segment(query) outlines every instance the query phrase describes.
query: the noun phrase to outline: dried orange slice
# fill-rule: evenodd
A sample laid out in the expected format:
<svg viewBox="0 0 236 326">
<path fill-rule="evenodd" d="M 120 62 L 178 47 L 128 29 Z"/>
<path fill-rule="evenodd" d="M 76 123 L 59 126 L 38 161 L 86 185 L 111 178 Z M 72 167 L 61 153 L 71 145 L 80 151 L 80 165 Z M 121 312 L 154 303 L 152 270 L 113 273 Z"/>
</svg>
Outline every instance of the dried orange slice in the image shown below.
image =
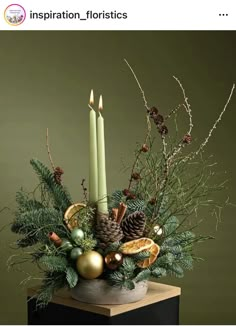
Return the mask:
<svg viewBox="0 0 236 326">
<path fill-rule="evenodd" d="M 152 239 L 143 237 L 144 238 L 141 238 L 127 242 L 122 245 L 120 249 L 123 254 L 135 254 L 141 252 L 141 251 L 149 249 L 154 243 Z"/>
<path fill-rule="evenodd" d="M 155 243 L 153 243 L 151 247 L 147 249 L 146 250 L 150 252 L 150 257 L 145 259 L 144 260 L 137 263 L 137 265 L 141 268 L 146 268 L 150 266 L 157 258 L 158 255 L 160 251 L 160 247 Z"/>
<path fill-rule="evenodd" d="M 69 230 L 73 230 L 76 227 L 78 227 L 78 218 L 79 212 L 82 208 L 86 207 L 86 205 L 82 203 L 76 203 L 70 206 L 69 206 L 64 215 L 64 220 Z"/>
</svg>

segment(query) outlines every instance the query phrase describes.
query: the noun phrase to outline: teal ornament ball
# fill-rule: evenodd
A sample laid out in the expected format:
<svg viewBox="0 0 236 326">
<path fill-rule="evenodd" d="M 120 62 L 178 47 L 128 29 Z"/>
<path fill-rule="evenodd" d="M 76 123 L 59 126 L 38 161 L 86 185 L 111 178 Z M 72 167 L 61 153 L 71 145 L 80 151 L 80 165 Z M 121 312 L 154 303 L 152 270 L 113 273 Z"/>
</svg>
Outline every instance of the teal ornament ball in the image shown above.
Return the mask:
<svg viewBox="0 0 236 326">
<path fill-rule="evenodd" d="M 78 228 L 74 228 L 71 233 L 71 237 L 76 244 L 80 244 L 79 243 L 83 238 L 84 240 L 84 234 L 83 230 Z"/>
<path fill-rule="evenodd" d="M 62 239 L 62 244 L 61 242 L 60 248 L 65 251 L 68 251 L 72 249 L 73 247 L 73 246 L 69 240 L 67 239 Z"/>
<path fill-rule="evenodd" d="M 72 249 L 70 255 L 71 259 L 76 260 L 82 253 L 83 255 L 83 252 L 81 248 L 77 247 L 76 247 Z"/>
</svg>

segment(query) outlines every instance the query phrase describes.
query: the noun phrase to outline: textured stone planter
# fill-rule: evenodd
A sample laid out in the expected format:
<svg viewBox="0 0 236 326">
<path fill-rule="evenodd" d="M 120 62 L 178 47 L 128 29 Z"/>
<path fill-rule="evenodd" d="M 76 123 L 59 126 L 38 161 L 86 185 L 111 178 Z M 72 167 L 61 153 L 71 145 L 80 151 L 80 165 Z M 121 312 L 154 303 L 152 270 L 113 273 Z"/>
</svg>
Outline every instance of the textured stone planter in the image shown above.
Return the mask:
<svg viewBox="0 0 236 326">
<path fill-rule="evenodd" d="M 80 281 L 76 287 L 70 290 L 71 292 L 71 296 L 75 299 L 81 302 L 97 304 L 124 304 L 138 301 L 144 298 L 147 292 L 148 286 L 148 282 L 146 281 L 140 282 L 135 284 L 135 288 L 133 290 L 129 290 L 122 288 L 111 286 L 104 280 L 100 279 L 96 279 L 92 280 L 86 280 Z"/>
</svg>

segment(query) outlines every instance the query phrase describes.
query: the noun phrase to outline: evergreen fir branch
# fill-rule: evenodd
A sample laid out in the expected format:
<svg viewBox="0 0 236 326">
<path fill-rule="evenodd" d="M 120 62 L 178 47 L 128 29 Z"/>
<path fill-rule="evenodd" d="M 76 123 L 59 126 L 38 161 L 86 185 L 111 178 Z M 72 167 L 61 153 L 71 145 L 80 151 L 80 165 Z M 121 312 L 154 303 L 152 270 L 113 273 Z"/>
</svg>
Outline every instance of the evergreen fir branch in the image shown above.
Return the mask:
<svg viewBox="0 0 236 326">
<path fill-rule="evenodd" d="M 174 245 L 180 245 L 184 246 L 187 245 L 192 242 L 195 238 L 195 234 L 193 232 L 189 231 L 183 231 L 185 232 L 178 233 L 171 238 L 168 238 L 170 239 L 169 242 L 171 242 L 171 240 Z M 168 241 L 168 239 L 166 240 Z"/>
<path fill-rule="evenodd" d="M 131 281 L 133 280 L 135 276 L 135 272 L 136 266 L 133 260 L 129 257 L 125 257 L 121 266 L 115 271 L 109 273 L 107 277 L 108 277 L 108 280 L 111 285 L 122 287 L 126 287 L 127 285 L 126 281 Z"/>
<path fill-rule="evenodd" d="M 171 253 L 167 253 L 167 254 L 161 256 L 157 258 L 155 262 L 151 265 L 152 269 L 155 269 L 157 267 L 169 268 L 169 266 L 171 266 L 175 260 L 175 256 Z"/>
<path fill-rule="evenodd" d="M 181 254 L 177 261 L 180 266 L 184 269 L 191 270 L 193 269 L 193 259 L 191 254 L 188 254 L 185 253 Z"/>
<path fill-rule="evenodd" d="M 15 219 L 12 225 L 11 230 L 16 233 L 25 235 L 25 241 L 29 240 L 29 246 L 32 241 L 35 243 L 38 242 L 49 243 L 48 235 L 52 230 L 56 233 L 61 237 L 67 237 L 68 232 L 63 223 L 63 217 L 62 213 L 57 210 L 53 208 L 42 208 L 35 210 L 27 211 L 23 213 L 17 212 Z"/>
<path fill-rule="evenodd" d="M 151 255 L 149 251 L 145 251 L 145 250 L 140 252 L 136 254 L 134 254 L 132 255 L 132 259 L 136 262 L 142 261 L 150 257 L 150 255 Z"/>
<path fill-rule="evenodd" d="M 118 241 L 116 242 L 114 242 L 107 246 L 104 250 L 103 255 L 105 256 L 109 253 L 113 251 L 120 252 L 119 248 L 121 247 L 122 243 Z"/>
<path fill-rule="evenodd" d="M 126 198 L 121 190 L 117 190 L 112 193 L 112 194 L 109 198 L 109 209 L 111 210 L 113 208 L 118 208 L 120 203 L 120 202 L 124 202 Z"/>
<path fill-rule="evenodd" d="M 66 279 L 70 288 L 71 288 L 75 287 L 78 281 L 78 275 L 76 271 L 71 267 L 67 267 L 66 272 Z"/>
<path fill-rule="evenodd" d="M 21 189 L 16 194 L 16 204 L 17 202 L 19 212 L 25 212 L 33 210 L 36 210 L 44 207 L 44 205 L 40 202 L 34 199 L 28 197 L 30 195 Z"/>
<path fill-rule="evenodd" d="M 56 206 L 60 208 L 63 212 L 64 211 L 72 204 L 72 202 L 71 198 L 66 188 L 61 185 L 56 183 L 53 173 L 51 173 L 49 169 L 42 163 L 36 159 L 32 159 L 30 162 L 32 166 L 39 178 L 41 182 L 43 182 L 54 200 Z"/>
<path fill-rule="evenodd" d="M 177 228 L 178 228 L 179 224 L 179 220 L 174 216 L 172 216 L 168 218 L 162 227 L 163 227 L 164 237 L 167 237 L 174 233 Z"/>
<path fill-rule="evenodd" d="M 59 252 L 58 253 L 58 248 L 56 248 L 54 244 L 48 244 L 50 245 L 45 245 L 35 248 L 34 249 L 31 253 L 32 260 L 37 263 L 39 259 L 45 255 L 48 256 L 57 256 Z"/>
<path fill-rule="evenodd" d="M 170 275 L 172 275 L 178 278 L 182 278 L 184 276 L 184 272 L 182 267 L 177 263 L 174 262 L 174 263 L 169 266 L 167 270 L 167 273 Z"/>
<path fill-rule="evenodd" d="M 155 277 L 156 278 L 165 277 L 167 274 L 167 272 L 165 268 L 161 267 L 157 267 L 153 269 L 151 269 L 151 276 Z"/>
<path fill-rule="evenodd" d="M 65 257 L 61 256 L 50 256 L 44 255 L 38 260 L 39 264 L 40 264 L 46 267 L 47 271 L 54 272 L 63 272 L 67 271 L 68 264 L 68 260 Z"/>
<path fill-rule="evenodd" d="M 136 265 L 132 258 L 130 257 L 125 257 L 123 260 L 123 262 L 120 268 L 120 270 L 122 269 L 127 276 L 130 277 L 130 275 L 133 275 L 135 268 L 136 270 Z"/>
<path fill-rule="evenodd" d="M 123 274 L 120 270 L 117 270 L 108 274 L 108 281 L 112 286 L 121 287 L 124 285 L 125 279 L 124 275 Z"/>
<path fill-rule="evenodd" d="M 127 203 L 127 214 L 129 214 L 133 213 L 137 211 L 141 211 L 144 212 L 146 208 L 146 204 L 144 200 L 139 199 L 135 199 L 133 200 L 128 200 Z"/>
<path fill-rule="evenodd" d="M 193 232 L 189 231 L 185 231 L 183 232 L 177 233 L 171 237 L 167 238 L 163 241 L 162 248 L 164 249 L 166 245 L 172 247 L 181 245 L 185 251 L 193 249 L 192 248 L 194 243 L 205 242 L 203 241 L 214 239 L 214 237 L 210 236 L 201 236 L 203 235 L 196 236 Z"/>
<path fill-rule="evenodd" d="M 144 281 L 149 279 L 151 275 L 151 271 L 149 269 L 145 269 L 143 270 L 137 274 L 134 280 L 137 282 L 139 282 Z"/>
<path fill-rule="evenodd" d="M 50 301 L 51 300 L 54 293 L 58 290 L 66 286 L 68 284 L 67 283 L 64 272 L 45 272 L 45 277 L 39 291 L 37 298 L 36 305 L 36 309 L 40 309 L 45 307 Z"/>
<path fill-rule="evenodd" d="M 177 256 L 183 252 L 183 247 L 180 245 L 169 246 L 169 245 L 164 242 L 161 246 L 161 253 L 162 255 L 168 253 L 170 253 L 174 255 L 175 256 Z"/>
<path fill-rule="evenodd" d="M 33 235 L 32 235 L 29 234 L 24 237 L 20 239 L 19 239 L 16 241 L 16 245 L 20 248 L 24 248 L 29 247 L 35 245 L 38 241 L 38 239 Z"/>
<path fill-rule="evenodd" d="M 131 280 L 125 280 L 123 286 L 125 288 L 129 290 L 133 290 L 135 287 L 135 285 L 133 281 Z"/>
</svg>

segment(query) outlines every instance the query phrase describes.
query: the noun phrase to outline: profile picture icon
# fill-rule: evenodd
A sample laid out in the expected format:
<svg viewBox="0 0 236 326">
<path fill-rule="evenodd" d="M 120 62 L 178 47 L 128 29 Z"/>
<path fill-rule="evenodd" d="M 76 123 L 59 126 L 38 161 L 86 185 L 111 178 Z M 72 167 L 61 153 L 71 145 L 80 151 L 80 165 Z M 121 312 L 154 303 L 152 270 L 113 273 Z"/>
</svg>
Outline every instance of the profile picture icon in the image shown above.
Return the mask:
<svg viewBox="0 0 236 326">
<path fill-rule="evenodd" d="M 4 13 L 4 17 L 7 23 L 13 26 L 17 26 L 23 23 L 26 17 L 26 12 L 24 8 L 21 5 L 17 4 L 11 4 L 5 9 Z"/>
</svg>

